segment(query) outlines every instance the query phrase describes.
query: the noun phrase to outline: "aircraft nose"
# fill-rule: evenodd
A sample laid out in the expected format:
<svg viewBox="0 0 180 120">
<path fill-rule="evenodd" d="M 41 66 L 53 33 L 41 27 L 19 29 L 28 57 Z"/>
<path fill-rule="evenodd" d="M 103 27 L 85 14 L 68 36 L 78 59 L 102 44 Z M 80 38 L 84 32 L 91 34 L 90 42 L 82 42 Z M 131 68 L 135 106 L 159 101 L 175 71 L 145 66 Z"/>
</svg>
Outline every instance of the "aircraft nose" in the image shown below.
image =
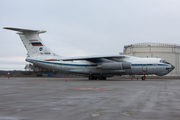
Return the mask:
<svg viewBox="0 0 180 120">
<path fill-rule="evenodd" d="M 175 68 L 171 63 L 171 69 L 173 70 Z"/>
<path fill-rule="evenodd" d="M 168 70 L 168 72 L 171 72 L 175 67 L 171 64 L 170 64 L 171 66 Z"/>
</svg>

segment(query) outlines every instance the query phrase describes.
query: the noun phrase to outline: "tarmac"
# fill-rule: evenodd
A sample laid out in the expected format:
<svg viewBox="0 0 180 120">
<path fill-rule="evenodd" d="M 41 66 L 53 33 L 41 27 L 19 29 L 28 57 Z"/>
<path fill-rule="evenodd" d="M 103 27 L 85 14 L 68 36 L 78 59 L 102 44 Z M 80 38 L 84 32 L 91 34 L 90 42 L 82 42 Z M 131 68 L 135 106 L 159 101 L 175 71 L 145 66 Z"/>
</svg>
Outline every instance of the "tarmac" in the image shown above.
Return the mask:
<svg viewBox="0 0 180 120">
<path fill-rule="evenodd" d="M 41 78 L 33 77 L 35 78 L 17 77 L 10 77 L 9 79 L 6 77 L 0 77 L 0 120 L 152 120 L 180 120 L 180 79 L 148 79 L 144 81 L 140 80 L 132 79 L 123 79 L 109 78 L 106 80 L 89 80 L 86 78 L 45 78 L 39 77 Z"/>
</svg>

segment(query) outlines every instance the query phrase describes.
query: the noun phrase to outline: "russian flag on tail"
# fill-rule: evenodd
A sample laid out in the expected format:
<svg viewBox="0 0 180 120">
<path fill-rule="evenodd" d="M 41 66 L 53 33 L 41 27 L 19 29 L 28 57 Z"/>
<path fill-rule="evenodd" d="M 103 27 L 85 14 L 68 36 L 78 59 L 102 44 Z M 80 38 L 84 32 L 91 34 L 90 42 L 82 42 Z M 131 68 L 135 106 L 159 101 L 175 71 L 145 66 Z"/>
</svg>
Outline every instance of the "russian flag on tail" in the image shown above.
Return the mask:
<svg viewBox="0 0 180 120">
<path fill-rule="evenodd" d="M 43 46 L 41 42 L 37 40 L 30 40 L 30 42 L 32 45 L 33 46 Z"/>
</svg>

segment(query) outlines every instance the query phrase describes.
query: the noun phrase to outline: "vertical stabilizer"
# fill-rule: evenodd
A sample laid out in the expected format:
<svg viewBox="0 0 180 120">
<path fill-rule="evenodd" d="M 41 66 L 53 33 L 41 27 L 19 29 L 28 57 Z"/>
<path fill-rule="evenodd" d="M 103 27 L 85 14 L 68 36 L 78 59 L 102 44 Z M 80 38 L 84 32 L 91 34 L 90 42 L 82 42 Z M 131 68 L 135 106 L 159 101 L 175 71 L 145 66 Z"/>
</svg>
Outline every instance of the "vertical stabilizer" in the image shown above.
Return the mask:
<svg viewBox="0 0 180 120">
<path fill-rule="evenodd" d="M 28 53 L 28 55 L 45 55 L 58 56 L 47 47 L 45 45 L 42 41 L 39 36 L 40 33 L 44 33 L 47 31 L 33 30 L 26 29 L 16 28 L 8 27 L 4 27 L 4 29 L 12 30 L 17 31 L 18 31 L 17 34 L 19 34 L 20 37 Z"/>
</svg>

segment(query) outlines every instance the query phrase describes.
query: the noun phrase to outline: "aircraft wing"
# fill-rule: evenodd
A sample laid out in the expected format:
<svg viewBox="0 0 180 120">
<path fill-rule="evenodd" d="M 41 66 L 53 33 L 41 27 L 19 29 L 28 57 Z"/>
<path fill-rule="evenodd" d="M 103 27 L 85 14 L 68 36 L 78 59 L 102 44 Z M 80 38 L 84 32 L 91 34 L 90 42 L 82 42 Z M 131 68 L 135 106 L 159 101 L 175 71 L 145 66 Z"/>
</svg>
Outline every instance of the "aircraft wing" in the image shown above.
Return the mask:
<svg viewBox="0 0 180 120">
<path fill-rule="evenodd" d="M 119 59 L 130 57 L 129 56 L 123 55 L 106 55 L 104 56 L 94 56 L 82 57 L 78 57 L 70 58 L 60 59 L 63 61 L 68 61 L 81 60 L 85 60 L 96 63 L 101 62 L 103 62 L 103 58 L 104 59 L 115 61 L 117 62 L 121 61 L 123 61 Z"/>
</svg>

